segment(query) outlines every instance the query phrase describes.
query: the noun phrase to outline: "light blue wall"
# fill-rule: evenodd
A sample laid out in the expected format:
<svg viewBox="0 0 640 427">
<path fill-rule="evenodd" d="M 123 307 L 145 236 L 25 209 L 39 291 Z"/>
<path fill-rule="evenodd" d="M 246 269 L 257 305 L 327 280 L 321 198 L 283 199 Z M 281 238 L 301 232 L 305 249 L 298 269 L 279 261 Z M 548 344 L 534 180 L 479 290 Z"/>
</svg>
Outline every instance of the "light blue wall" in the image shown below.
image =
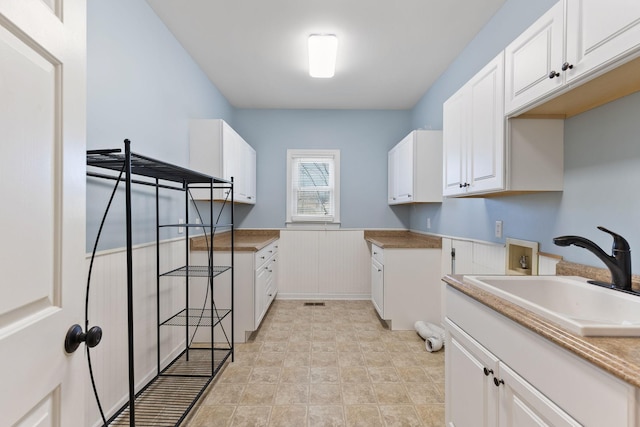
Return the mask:
<svg viewBox="0 0 640 427">
<path fill-rule="evenodd" d="M 412 128 L 434 129 L 438 130 L 442 129 L 442 104 L 467 81 L 546 11 L 559 0 L 507 0 L 489 22 L 476 36 L 438 79 L 416 105 L 412 111 Z"/>
<path fill-rule="evenodd" d="M 286 190 L 286 150 L 290 148 L 309 149 L 341 149 L 341 214 L 342 228 L 409 228 L 409 213 L 406 209 L 389 207 L 387 203 L 387 151 L 407 134 L 410 128 L 410 111 L 346 110 L 259 110 L 239 109 L 236 113 L 236 129 L 257 151 L 257 205 L 250 208 L 237 208 L 236 213 L 241 219 L 243 228 L 280 228 L 285 226 Z"/>
<path fill-rule="evenodd" d="M 560 254 L 570 260 L 599 266 L 600 262 L 581 248 L 556 248 L 550 240 L 560 234 L 579 234 L 591 239 L 606 248 L 612 241 L 594 227 L 603 225 L 626 236 L 634 250 L 634 272 L 639 265 L 640 229 L 635 222 L 640 202 L 635 195 L 640 179 L 640 123 L 637 119 L 640 108 L 640 94 L 636 94 L 567 120 L 565 124 L 565 192 L 489 199 L 447 199 L 441 204 L 389 207 L 386 203 L 386 156 L 388 149 L 414 128 L 442 129 L 442 103 L 478 70 L 556 1 L 552 0 L 509 0 L 411 111 L 285 110 L 235 110 L 212 84 L 143 0 L 92 0 L 88 6 L 88 149 L 121 147 L 123 138 L 132 139 L 134 151 L 186 166 L 188 162 L 188 118 L 224 118 L 258 151 L 258 205 L 251 207 L 239 206 L 236 211 L 238 223 L 243 228 L 279 228 L 285 225 L 286 148 L 340 148 L 342 153 L 342 226 L 349 228 L 409 228 L 442 234 L 493 241 L 493 227 L 496 220 L 504 220 L 504 236 L 540 241 L 542 250 Z M 89 180 L 87 199 L 87 248 L 91 247 L 111 184 Z M 134 211 L 135 242 L 154 240 L 153 201 L 146 190 L 136 190 Z M 122 246 L 124 241 L 123 201 L 120 194 L 108 220 L 101 248 Z M 183 202 L 167 196 L 162 215 L 167 222 L 181 215 Z M 432 229 L 426 230 L 426 218 L 431 218 Z"/>
<path fill-rule="evenodd" d="M 486 199 L 447 199 L 441 204 L 406 207 L 410 214 L 410 228 L 434 233 L 499 242 L 505 241 L 494 237 L 494 224 L 497 219 L 504 222 L 504 236 L 541 242 L 541 250 L 562 255 L 568 260 L 601 267 L 602 263 L 586 250 L 574 247 L 561 248 L 552 244 L 552 237 L 564 234 L 577 234 L 593 240 L 609 252 L 612 241 L 608 235 L 596 230 L 596 226 L 602 225 L 625 236 L 632 248 L 634 272 L 640 271 L 640 228 L 637 224 L 640 201 L 635 197 L 640 180 L 640 92 L 565 121 L 565 146 L 564 191 L 560 193 L 549 193 Z M 550 0 L 533 2 L 525 0 L 509 0 L 424 96 L 411 113 L 413 127 L 442 128 L 442 103 L 523 30 L 556 1 Z M 432 229 L 426 230 L 427 218 L 431 218 Z"/>
<path fill-rule="evenodd" d="M 209 80 L 144 0 L 90 0 L 87 5 L 88 32 L 87 37 L 87 149 L 123 148 L 122 142 L 126 137 L 132 141 L 132 150 L 150 157 L 188 167 L 188 119 L 193 118 L 223 118 L 233 124 L 234 109 Z M 134 244 L 155 240 L 155 211 L 154 198 L 142 187 L 137 187 L 133 198 Z M 113 182 L 89 179 L 87 187 L 87 250 L 92 248 L 102 214 L 107 202 Z M 124 246 L 124 198 L 121 191 L 116 197 L 101 239 L 100 249 Z M 161 217 L 163 222 L 175 222 L 183 213 L 184 200 L 181 192 L 178 201 L 172 192 L 164 192 Z"/>
</svg>

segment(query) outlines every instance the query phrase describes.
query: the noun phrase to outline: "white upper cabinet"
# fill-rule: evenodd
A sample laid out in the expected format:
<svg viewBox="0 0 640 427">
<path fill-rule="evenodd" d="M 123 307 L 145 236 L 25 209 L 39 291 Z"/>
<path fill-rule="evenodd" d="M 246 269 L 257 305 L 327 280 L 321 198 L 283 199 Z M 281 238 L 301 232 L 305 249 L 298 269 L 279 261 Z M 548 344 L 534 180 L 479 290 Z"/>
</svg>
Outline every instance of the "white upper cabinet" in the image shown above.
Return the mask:
<svg viewBox="0 0 640 427">
<path fill-rule="evenodd" d="M 507 115 L 519 114 L 593 79 L 608 71 L 637 57 L 640 53 L 640 2 L 633 0 L 614 0 L 605 2 L 601 0 L 561 0 L 524 32 L 505 49 L 505 111 Z M 582 90 L 580 96 L 566 99 L 554 106 L 554 110 L 539 110 L 536 114 L 547 114 L 567 111 L 568 117 L 624 95 L 638 89 L 629 89 L 629 84 L 619 80 L 632 78 L 639 73 L 637 64 L 631 72 L 607 80 L 607 84 L 600 83 Z"/>
<path fill-rule="evenodd" d="M 594 69 L 603 67 L 622 58 L 626 58 L 640 49 L 640 1 L 634 0 L 566 0 L 566 56 L 568 64 L 573 66 L 567 74 L 567 81 L 571 81 Z"/>
<path fill-rule="evenodd" d="M 507 114 L 532 101 L 562 86 L 565 74 L 562 70 L 564 45 L 564 20 L 563 3 L 561 1 L 555 5 L 524 32 L 505 49 L 505 110 Z"/>
<path fill-rule="evenodd" d="M 221 119 L 206 119 L 204 120 L 190 120 L 190 168 L 212 176 L 230 180 L 233 176 L 234 182 L 234 202 L 256 204 L 256 152 L 240 135 Z M 199 199 L 211 199 L 210 193 L 205 190 L 192 191 L 194 198 Z M 214 200 L 224 200 L 228 196 L 221 190 L 214 190 Z"/>
<path fill-rule="evenodd" d="M 412 132 L 388 152 L 388 204 L 442 202 L 442 194 L 441 190 L 442 184 L 442 131 L 417 130 Z"/>
<path fill-rule="evenodd" d="M 463 87 L 443 104 L 443 195 L 451 196 L 486 192 L 504 189 L 504 107 L 503 103 L 504 73 L 503 53 L 501 53 L 474 76 Z"/>
<path fill-rule="evenodd" d="M 504 92 L 503 55 L 502 52 L 443 104 L 443 196 L 470 196 L 494 194 L 510 194 L 546 191 L 560 191 L 563 187 L 563 141 L 564 121 L 554 119 L 504 119 Z"/>
</svg>

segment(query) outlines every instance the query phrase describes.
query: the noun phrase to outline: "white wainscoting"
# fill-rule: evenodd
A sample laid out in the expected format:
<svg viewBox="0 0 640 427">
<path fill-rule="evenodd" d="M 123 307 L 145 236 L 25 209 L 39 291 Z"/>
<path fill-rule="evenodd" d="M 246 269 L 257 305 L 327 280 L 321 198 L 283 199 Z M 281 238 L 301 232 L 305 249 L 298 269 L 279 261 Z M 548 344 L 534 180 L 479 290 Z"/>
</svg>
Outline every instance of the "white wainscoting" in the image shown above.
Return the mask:
<svg viewBox="0 0 640 427">
<path fill-rule="evenodd" d="M 561 261 L 560 257 L 553 255 L 540 253 L 538 260 L 538 275 L 556 275 L 556 265 Z"/>
<path fill-rule="evenodd" d="M 441 267 L 443 276 L 447 274 L 505 274 L 505 245 L 486 242 L 448 238 L 442 237 L 442 258 Z M 455 247 L 455 263 L 452 264 L 451 252 Z M 451 270 L 455 267 L 455 271 Z"/>
<path fill-rule="evenodd" d="M 280 262 L 278 299 L 370 299 L 371 291 L 370 255 L 363 230 L 288 230 L 281 230 L 279 244 Z"/>
<path fill-rule="evenodd" d="M 90 327 L 96 325 L 103 329 L 102 342 L 90 352 L 96 384 L 103 409 L 108 418 L 128 400 L 127 285 L 126 250 L 122 248 L 96 254 L 93 265 L 90 289 L 88 317 Z M 133 252 L 134 340 L 136 391 L 157 374 L 157 315 L 156 244 L 136 246 Z M 185 304 L 184 278 L 163 277 L 160 282 L 161 305 L 160 312 L 163 320 Z M 161 362 L 163 367 L 182 350 L 185 341 L 184 328 L 161 327 Z M 184 265 L 185 243 L 183 239 L 161 243 L 160 258 L 161 271 L 165 271 Z M 86 426 L 98 426 L 102 425 L 90 382 L 86 390 Z M 88 255 L 85 268 L 88 273 L 90 259 Z M 78 319 L 82 324 L 85 319 Z"/>
</svg>

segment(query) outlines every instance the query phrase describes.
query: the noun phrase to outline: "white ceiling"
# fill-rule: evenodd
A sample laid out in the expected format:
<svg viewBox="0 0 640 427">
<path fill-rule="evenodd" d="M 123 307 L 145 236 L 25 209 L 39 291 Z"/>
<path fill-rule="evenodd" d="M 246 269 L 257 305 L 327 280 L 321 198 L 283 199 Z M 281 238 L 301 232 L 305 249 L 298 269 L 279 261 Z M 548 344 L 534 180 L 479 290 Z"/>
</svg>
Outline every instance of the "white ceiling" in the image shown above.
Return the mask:
<svg viewBox="0 0 640 427">
<path fill-rule="evenodd" d="M 147 0 L 158 15 L 232 105 L 239 108 L 330 109 L 411 109 L 506 0 L 173 0 Z M 334 33 L 339 39 L 336 75 L 331 79 L 314 79 L 308 75 L 307 38 L 311 33 Z"/>
</svg>

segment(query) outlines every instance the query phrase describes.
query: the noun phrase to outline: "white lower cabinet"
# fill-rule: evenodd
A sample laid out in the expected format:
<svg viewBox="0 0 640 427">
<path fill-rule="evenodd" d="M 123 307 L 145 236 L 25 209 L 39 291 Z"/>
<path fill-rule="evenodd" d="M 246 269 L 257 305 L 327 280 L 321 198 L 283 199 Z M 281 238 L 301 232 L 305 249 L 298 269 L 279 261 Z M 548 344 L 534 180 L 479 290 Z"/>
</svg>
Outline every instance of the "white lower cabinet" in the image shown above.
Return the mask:
<svg viewBox="0 0 640 427">
<path fill-rule="evenodd" d="M 255 258 L 255 297 L 253 322 L 254 330 L 258 329 L 259 326 L 271 303 L 275 297 L 277 292 L 278 259 L 277 252 L 278 246 L 276 241 L 256 253 Z"/>
<path fill-rule="evenodd" d="M 445 325 L 447 331 L 445 349 L 445 375 L 446 381 L 445 385 L 446 411 L 447 426 L 463 427 L 467 426 L 488 427 L 497 425 L 497 394 L 492 379 L 492 374 L 498 370 L 498 360 L 495 356 L 478 344 L 457 328 L 446 318 Z"/>
<path fill-rule="evenodd" d="M 613 376 L 447 285 L 445 292 L 446 308 L 445 328 L 446 332 L 445 379 L 446 425 L 450 427 L 504 426 L 509 427 L 550 426 L 613 426 L 628 427 L 637 426 L 637 391 L 635 387 Z"/>
<path fill-rule="evenodd" d="M 371 248 L 371 299 L 380 317 L 387 322 L 392 330 L 413 330 L 415 321 L 421 320 L 436 324 L 441 324 L 441 300 L 440 271 L 441 249 L 411 248 L 384 249 L 372 243 Z"/>
<path fill-rule="evenodd" d="M 372 301 L 374 306 L 381 318 L 384 318 L 384 275 L 383 266 L 379 262 L 372 258 L 372 267 L 371 271 L 372 283 L 372 292 L 371 290 Z"/>
<path fill-rule="evenodd" d="M 235 251 L 234 262 L 234 342 L 240 343 L 245 342 L 252 333 L 258 329 L 264 316 L 278 292 L 278 249 L 279 241 L 277 240 L 258 251 Z M 225 286 L 231 275 L 221 275 L 214 278 L 213 292 L 215 301 L 226 301 L 230 300 L 229 286 Z M 231 257 L 230 252 L 220 251 L 214 251 L 214 265 L 231 265 Z M 207 265 L 207 251 L 191 251 L 191 260 L 194 264 Z M 206 296 L 205 293 L 199 294 L 192 292 L 189 297 L 194 301 L 199 301 Z M 230 330 L 230 323 L 223 319 L 226 330 Z M 206 337 L 202 338 L 206 342 Z"/>
<path fill-rule="evenodd" d="M 563 411 L 519 375 L 446 318 L 445 323 L 447 329 L 446 354 L 446 373 L 447 425 L 459 427 L 468 426 L 503 426 L 516 427 L 539 426 L 580 426 L 580 424 Z"/>
</svg>

